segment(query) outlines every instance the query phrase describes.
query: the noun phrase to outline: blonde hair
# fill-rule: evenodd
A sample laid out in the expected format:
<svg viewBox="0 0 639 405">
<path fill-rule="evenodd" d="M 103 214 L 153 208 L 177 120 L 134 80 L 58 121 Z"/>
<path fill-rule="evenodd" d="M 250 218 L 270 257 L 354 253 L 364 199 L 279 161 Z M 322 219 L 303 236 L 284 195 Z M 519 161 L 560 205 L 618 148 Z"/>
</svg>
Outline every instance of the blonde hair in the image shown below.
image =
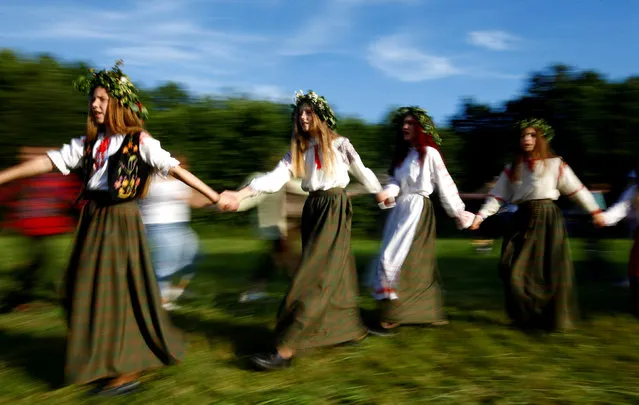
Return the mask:
<svg viewBox="0 0 639 405">
<path fill-rule="evenodd" d="M 328 127 L 327 123 L 320 119 L 311 106 L 312 121 L 309 131 L 305 132 L 301 127 L 299 121 L 300 109 L 305 105 L 309 105 L 304 103 L 299 105 L 295 110 L 294 117 L 294 126 L 293 135 L 291 141 L 291 154 L 293 174 L 297 177 L 305 177 L 305 170 L 304 155 L 308 148 L 313 138 L 319 146 L 320 152 L 320 159 L 322 166 L 322 170 L 328 173 L 333 173 L 335 158 L 335 154 L 332 145 L 332 141 L 336 139 L 339 135 Z"/>
<path fill-rule="evenodd" d="M 117 99 L 109 93 L 109 97 L 107 110 L 105 116 L 104 126 L 108 126 L 114 134 L 131 134 L 144 131 L 142 120 L 130 109 L 121 105 Z M 98 133 L 103 129 L 103 125 L 97 124 L 93 116 L 89 114 L 87 119 L 86 136 L 88 141 L 94 141 L 97 137 Z M 91 100 L 93 92 L 92 90 L 88 99 Z"/>
</svg>

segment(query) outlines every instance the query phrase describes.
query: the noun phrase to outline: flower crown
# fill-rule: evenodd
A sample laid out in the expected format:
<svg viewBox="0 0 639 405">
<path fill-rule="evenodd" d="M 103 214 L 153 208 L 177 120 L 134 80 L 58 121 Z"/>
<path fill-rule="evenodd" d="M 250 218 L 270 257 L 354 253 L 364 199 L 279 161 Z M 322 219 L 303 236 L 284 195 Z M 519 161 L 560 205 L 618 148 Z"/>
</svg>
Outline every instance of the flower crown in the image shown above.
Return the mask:
<svg viewBox="0 0 639 405">
<path fill-rule="evenodd" d="M 551 141 L 554 136 L 554 130 L 545 120 L 536 118 L 530 118 L 519 121 L 517 124 L 519 130 L 523 130 L 527 128 L 535 128 L 541 130 L 543 134 L 547 141 Z"/>
<path fill-rule="evenodd" d="M 328 127 L 333 131 L 336 127 L 337 121 L 334 112 L 324 97 L 318 95 L 310 89 L 306 94 L 301 90 L 297 91 L 295 94 L 295 104 L 290 105 L 293 109 L 293 117 L 295 116 L 295 112 L 301 104 L 307 103 L 312 106 L 315 112 L 321 120 L 327 123 Z"/>
<path fill-rule="evenodd" d="M 120 68 L 123 63 L 123 60 L 118 60 L 110 71 L 102 70 L 97 72 L 93 69 L 89 69 L 88 74 L 81 76 L 73 82 L 74 87 L 79 91 L 88 94 L 97 87 L 104 87 L 111 96 L 116 98 L 122 106 L 128 108 L 132 111 L 137 114 L 140 119 L 145 120 L 148 118 L 148 110 L 141 104 L 138 90 Z"/>
<path fill-rule="evenodd" d="M 442 140 L 431 118 L 424 109 L 416 106 L 409 106 L 407 107 L 400 107 L 394 112 L 391 120 L 394 127 L 397 128 L 402 128 L 404 118 L 408 115 L 414 116 L 418 121 L 424 132 L 431 135 L 435 143 L 440 147 Z"/>
</svg>

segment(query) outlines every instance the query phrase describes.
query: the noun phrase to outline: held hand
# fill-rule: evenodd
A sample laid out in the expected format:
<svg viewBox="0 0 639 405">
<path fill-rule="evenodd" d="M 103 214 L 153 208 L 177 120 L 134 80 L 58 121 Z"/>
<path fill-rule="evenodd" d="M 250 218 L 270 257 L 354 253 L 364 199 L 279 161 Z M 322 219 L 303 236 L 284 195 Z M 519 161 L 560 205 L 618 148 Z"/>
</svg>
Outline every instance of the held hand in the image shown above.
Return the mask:
<svg viewBox="0 0 639 405">
<path fill-rule="evenodd" d="M 455 221 L 458 229 L 460 230 L 464 229 L 468 229 L 474 222 L 476 215 L 471 213 L 472 212 L 464 211 L 455 219 Z"/>
<path fill-rule="evenodd" d="M 597 228 L 602 228 L 606 226 L 606 222 L 604 217 L 602 213 L 598 213 L 593 215 L 592 216 L 593 225 Z"/>
<path fill-rule="evenodd" d="M 231 211 L 237 211 L 239 207 L 239 201 L 237 197 L 237 192 L 227 190 L 222 193 L 219 200 L 217 205 L 221 210 L 226 212 Z"/>
<path fill-rule="evenodd" d="M 479 215 L 476 215 L 473 221 L 473 222 L 469 228 L 471 230 L 478 230 L 483 220 L 482 219 Z"/>
<path fill-rule="evenodd" d="M 391 198 L 388 192 L 386 191 L 382 191 L 376 194 L 376 202 L 379 203 L 388 201 Z"/>
</svg>

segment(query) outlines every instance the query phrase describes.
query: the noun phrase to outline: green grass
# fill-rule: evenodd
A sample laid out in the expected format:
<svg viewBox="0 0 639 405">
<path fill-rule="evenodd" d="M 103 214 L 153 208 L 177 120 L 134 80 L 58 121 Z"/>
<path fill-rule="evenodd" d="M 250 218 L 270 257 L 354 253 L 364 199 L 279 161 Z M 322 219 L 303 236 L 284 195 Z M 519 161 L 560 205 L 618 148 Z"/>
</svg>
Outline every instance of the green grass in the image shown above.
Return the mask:
<svg viewBox="0 0 639 405">
<path fill-rule="evenodd" d="M 377 404 L 417 403 L 446 404 L 639 404 L 639 322 L 627 313 L 628 290 L 612 286 L 611 280 L 624 275 L 630 241 L 603 241 L 607 251 L 604 262 L 592 266 L 585 259 L 580 240 L 571 241 L 579 280 L 578 290 L 583 319 L 578 330 L 565 334 L 529 335 L 507 328 L 502 301 L 501 286 L 496 275 L 497 247 L 491 254 L 475 254 L 468 240 L 438 240 L 439 266 L 445 282 L 447 308 L 452 324 L 438 329 L 404 328 L 396 338 L 370 338 L 357 345 L 316 350 L 299 357 L 291 369 L 274 373 L 250 372 L 245 365 L 246 354 L 266 346 L 278 303 L 238 304 L 237 298 L 264 248 L 261 243 L 245 239 L 206 239 L 202 241 L 207 256 L 192 286 L 196 298 L 182 302 L 183 308 L 172 314 L 175 323 L 189 334 L 191 344 L 183 364 L 146 374 L 142 392 L 109 402 L 132 404 Z M 0 315 L 0 403 L 23 404 L 83 404 L 102 403 L 89 395 L 87 387 L 61 386 L 65 329 L 60 308 L 50 304 L 30 311 Z M 4 237 L 0 239 L 0 287 L 9 288 L 10 270 L 25 257 L 16 238 Z M 364 271 L 379 245 L 378 241 L 353 241 L 359 269 Z M 58 249 L 50 268 L 63 268 L 69 250 L 68 239 L 58 239 L 54 244 Z M 285 279 L 268 287 L 279 298 L 286 289 Z M 374 302 L 362 292 L 361 306 L 365 311 L 374 308 Z"/>
</svg>

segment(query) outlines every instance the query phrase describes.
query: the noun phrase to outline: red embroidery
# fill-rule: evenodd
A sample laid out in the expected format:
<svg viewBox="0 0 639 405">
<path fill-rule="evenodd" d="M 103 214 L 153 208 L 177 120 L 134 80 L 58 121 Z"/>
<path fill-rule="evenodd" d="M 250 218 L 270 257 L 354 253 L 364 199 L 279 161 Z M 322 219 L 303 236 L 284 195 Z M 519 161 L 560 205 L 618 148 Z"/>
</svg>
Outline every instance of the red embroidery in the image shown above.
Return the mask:
<svg viewBox="0 0 639 405">
<path fill-rule="evenodd" d="M 561 162 L 561 164 L 560 164 L 557 178 L 557 182 L 559 182 L 559 181 L 563 175 L 564 169 L 564 168 L 566 165 L 566 163 L 565 162 Z"/>
<path fill-rule="evenodd" d="M 538 159 L 527 159 L 526 163 L 530 171 L 532 172 L 534 171 L 534 167 L 537 160 Z"/>
<path fill-rule="evenodd" d="M 585 188 L 585 185 L 583 185 L 576 190 L 571 193 L 567 194 L 566 197 L 571 197 L 578 193 L 580 191 Z"/>
<path fill-rule="evenodd" d="M 322 167 L 320 158 L 319 153 L 318 145 L 315 145 L 314 147 L 315 159 L 316 167 L 317 169 L 321 169 Z"/>
<path fill-rule="evenodd" d="M 110 143 L 111 137 L 106 137 L 101 141 L 96 154 L 94 166 L 94 170 L 99 170 L 103 166 L 106 161 L 106 156 Z"/>
</svg>

